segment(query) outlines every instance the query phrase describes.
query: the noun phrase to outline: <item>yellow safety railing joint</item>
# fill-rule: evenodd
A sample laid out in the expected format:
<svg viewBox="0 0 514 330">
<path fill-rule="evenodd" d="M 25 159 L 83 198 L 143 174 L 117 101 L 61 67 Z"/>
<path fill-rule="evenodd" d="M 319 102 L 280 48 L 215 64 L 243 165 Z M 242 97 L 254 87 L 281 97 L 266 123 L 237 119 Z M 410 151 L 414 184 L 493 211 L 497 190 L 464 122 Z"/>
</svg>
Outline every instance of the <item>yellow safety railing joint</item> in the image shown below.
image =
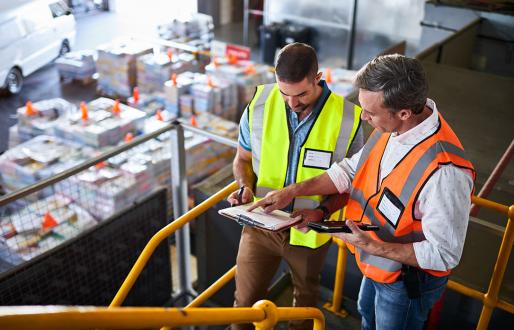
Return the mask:
<svg viewBox="0 0 514 330">
<path fill-rule="evenodd" d="M 265 315 L 265 317 L 262 321 L 254 322 L 255 328 L 257 330 L 262 330 L 273 329 L 276 324 L 278 320 L 278 314 L 276 305 L 270 301 L 266 300 L 262 300 L 255 303 L 252 307 L 259 309 L 263 311 Z"/>
</svg>

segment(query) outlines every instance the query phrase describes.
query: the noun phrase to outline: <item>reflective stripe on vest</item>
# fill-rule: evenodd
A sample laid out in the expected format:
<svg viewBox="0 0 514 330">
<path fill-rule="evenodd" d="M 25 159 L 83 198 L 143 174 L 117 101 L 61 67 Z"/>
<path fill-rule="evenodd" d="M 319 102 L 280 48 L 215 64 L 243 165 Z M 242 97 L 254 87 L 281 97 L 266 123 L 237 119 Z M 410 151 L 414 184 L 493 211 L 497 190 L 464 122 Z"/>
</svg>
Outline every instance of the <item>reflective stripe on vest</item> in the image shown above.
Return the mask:
<svg viewBox="0 0 514 330">
<path fill-rule="evenodd" d="M 412 148 L 399 163 L 395 165 L 392 171 L 379 182 L 379 169 L 381 158 L 386 147 L 390 134 L 381 134 L 375 131 L 366 144 L 361 155 L 365 155 L 366 159 L 360 158 L 347 208 L 347 217 L 356 220 L 361 220 L 372 223 L 380 227 L 379 232 L 369 233 L 372 238 L 381 240 L 386 242 L 405 243 L 419 242 L 425 239 L 422 229 L 421 221 L 415 218 L 414 209 L 419 193 L 434 171 L 438 169 L 441 164 L 453 164 L 457 166 L 470 169 L 475 176 L 473 166 L 466 157 L 460 141 L 440 115 L 439 120 L 440 125 L 436 132 Z M 364 275 L 376 281 L 385 283 L 395 281 L 400 273 L 401 263 L 388 259 L 370 255 L 357 248 L 357 262 Z M 404 206 L 403 212 L 394 224 L 389 221 L 377 210 L 380 199 L 386 187 L 392 192 Z M 448 275 L 449 271 L 424 270 L 436 276 Z"/>
<path fill-rule="evenodd" d="M 289 159 L 289 130 L 287 124 L 287 116 L 285 103 L 276 84 L 258 86 L 255 97 L 249 105 L 250 127 L 252 150 L 252 162 L 253 170 L 257 177 L 256 192 L 256 198 L 261 198 L 271 191 L 283 188 L 285 181 Z M 332 162 L 343 158 L 352 142 L 360 122 L 360 108 L 339 96 L 330 93 L 309 134 L 304 142 L 300 151 L 299 160 L 296 175 L 296 182 L 300 182 L 323 173 L 325 169 L 303 167 L 303 160 L 307 147 L 332 153 Z M 311 231 L 306 234 L 291 228 L 290 244 L 316 248 L 330 240 L 330 235 L 324 234 L 317 234 Z M 293 208 L 315 208 L 319 203 L 321 196 L 300 196 L 294 200 Z"/>
</svg>

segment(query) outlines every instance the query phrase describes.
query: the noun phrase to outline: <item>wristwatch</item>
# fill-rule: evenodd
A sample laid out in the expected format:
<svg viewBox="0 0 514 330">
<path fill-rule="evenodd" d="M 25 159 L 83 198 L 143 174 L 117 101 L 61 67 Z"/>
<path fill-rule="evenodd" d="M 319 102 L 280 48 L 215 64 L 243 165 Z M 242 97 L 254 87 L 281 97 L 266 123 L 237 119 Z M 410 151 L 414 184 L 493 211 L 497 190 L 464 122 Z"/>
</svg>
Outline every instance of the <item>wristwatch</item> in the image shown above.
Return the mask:
<svg viewBox="0 0 514 330">
<path fill-rule="evenodd" d="M 325 206 L 321 205 L 319 205 L 314 209 L 318 209 L 322 211 L 323 213 L 323 219 L 327 219 L 330 214 L 330 213 L 329 209 Z"/>
</svg>

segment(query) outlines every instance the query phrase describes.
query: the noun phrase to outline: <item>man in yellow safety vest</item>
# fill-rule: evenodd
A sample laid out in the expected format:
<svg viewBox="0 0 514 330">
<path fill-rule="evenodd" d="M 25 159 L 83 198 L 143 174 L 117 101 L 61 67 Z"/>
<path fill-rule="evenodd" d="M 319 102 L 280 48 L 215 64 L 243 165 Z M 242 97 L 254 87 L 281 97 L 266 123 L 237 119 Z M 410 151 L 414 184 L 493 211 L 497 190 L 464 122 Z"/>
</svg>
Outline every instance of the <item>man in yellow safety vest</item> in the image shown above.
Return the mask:
<svg viewBox="0 0 514 330">
<path fill-rule="evenodd" d="M 349 156 L 361 148 L 363 142 L 360 127 L 360 108 L 342 97 L 331 92 L 318 69 L 317 55 L 312 47 L 301 43 L 294 43 L 283 47 L 276 61 L 276 83 L 258 86 L 254 96 L 241 118 L 238 150 L 233 165 L 234 175 L 241 189 L 228 197 L 232 204 L 248 203 L 263 197 L 268 193 L 294 183 L 303 181 L 321 174 L 335 162 Z M 294 289 L 294 306 L 315 306 L 319 290 L 319 275 L 329 248 L 330 235 L 310 231 L 304 232 L 295 228 L 277 233 L 269 232 L 254 227 L 244 226 L 242 232 L 237 259 L 235 307 L 249 307 L 259 300 L 265 298 L 267 290 L 283 257 L 290 267 Z M 328 215 L 328 208 L 333 209 L 342 206 L 341 197 L 336 195 L 324 200 L 319 196 L 299 196 L 285 208 L 289 211 L 300 209 L 308 209 L 312 212 L 304 217 L 310 220 L 318 220 Z M 289 328 L 300 329 L 312 328 L 312 321 L 292 321 Z M 232 325 L 233 330 L 251 328 L 249 324 Z M 298 228 L 306 226 L 301 224 Z"/>
</svg>

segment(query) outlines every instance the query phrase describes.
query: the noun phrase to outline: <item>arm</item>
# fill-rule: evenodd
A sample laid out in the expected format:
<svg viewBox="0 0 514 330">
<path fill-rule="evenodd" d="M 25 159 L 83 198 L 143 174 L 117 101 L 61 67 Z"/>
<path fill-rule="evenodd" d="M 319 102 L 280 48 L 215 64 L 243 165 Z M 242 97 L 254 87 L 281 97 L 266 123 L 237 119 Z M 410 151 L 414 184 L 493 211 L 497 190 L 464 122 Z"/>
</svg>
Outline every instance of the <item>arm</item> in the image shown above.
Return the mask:
<svg viewBox="0 0 514 330">
<path fill-rule="evenodd" d="M 323 220 L 323 213 L 324 213 L 321 209 L 315 208 L 317 209 L 302 209 L 295 211 L 291 214 L 291 217 L 301 216 L 303 221 L 299 224 L 294 227 L 298 229 L 301 229 L 307 226 L 309 222 L 319 222 Z M 333 194 L 324 199 L 319 205 L 328 208 L 328 214 L 327 218 L 332 214 L 343 207 L 347 203 L 349 195 L 347 194 Z"/>
<path fill-rule="evenodd" d="M 445 165 L 438 169 L 430 179 L 420 193 L 418 212 L 423 222 L 423 233 L 426 239 L 420 242 L 413 243 L 415 254 L 421 268 L 443 271 L 455 268 L 460 261 L 466 236 L 471 204 L 470 198 L 473 185 L 472 177 L 467 171 L 451 165 Z"/>
<path fill-rule="evenodd" d="M 233 165 L 233 174 L 240 187 L 244 187 L 243 193 L 241 197 L 241 203 L 245 204 L 251 202 L 253 199 L 253 188 L 255 183 L 256 177 L 253 171 L 252 160 L 252 156 L 250 138 L 249 120 L 248 115 L 248 108 L 246 108 L 242 115 L 239 127 L 239 143 Z M 239 203 L 238 195 L 239 191 L 235 191 L 228 197 L 228 201 L 233 205 L 238 205 Z"/>
<path fill-rule="evenodd" d="M 252 153 L 246 150 L 239 145 L 237 151 L 233 164 L 233 170 L 234 176 L 240 187 L 245 186 L 243 193 L 241 197 L 241 202 L 245 204 L 253 201 L 253 192 L 252 190 L 254 186 L 256 177 L 253 171 L 252 164 Z M 238 191 L 234 191 L 228 198 L 229 202 L 234 205 L 239 205 L 238 196 Z"/>
<path fill-rule="evenodd" d="M 262 199 L 254 203 L 248 210 L 250 211 L 258 207 L 263 207 L 265 212 L 270 212 L 277 209 L 281 209 L 289 205 L 294 198 L 298 196 L 323 195 L 329 195 L 338 193 L 339 192 L 326 172 L 320 175 L 305 181 L 288 186 L 280 190 L 270 192 Z"/>
<path fill-rule="evenodd" d="M 350 158 L 345 158 L 339 163 L 334 163 L 325 173 L 302 182 L 291 185 L 279 190 L 268 193 L 264 198 L 255 203 L 249 210 L 252 210 L 258 207 L 263 207 L 265 212 L 270 212 L 274 210 L 283 208 L 290 204 L 293 199 L 298 196 L 322 195 L 341 194 L 350 191 L 351 184 L 362 150 L 359 151 Z"/>
</svg>

